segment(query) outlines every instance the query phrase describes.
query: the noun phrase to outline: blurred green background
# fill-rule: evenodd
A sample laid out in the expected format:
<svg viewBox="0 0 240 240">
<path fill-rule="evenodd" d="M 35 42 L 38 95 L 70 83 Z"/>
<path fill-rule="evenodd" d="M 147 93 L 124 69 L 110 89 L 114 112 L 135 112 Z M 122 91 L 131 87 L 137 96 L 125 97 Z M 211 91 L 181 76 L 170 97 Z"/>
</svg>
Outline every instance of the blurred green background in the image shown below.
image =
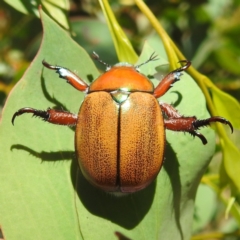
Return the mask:
<svg viewBox="0 0 240 240">
<path fill-rule="evenodd" d="M 214 81 L 217 86 L 240 100 L 240 28 L 240 0 L 213 0 L 209 1 L 201 0 L 192 1 L 164 0 L 160 1 L 150 0 L 145 2 L 161 22 L 168 33 L 188 59 L 193 62 L 194 67 Z M 23 14 L 7 4 L 1 1 L 0 6 L 0 105 L 2 106 L 7 95 L 13 85 L 18 81 L 38 50 L 40 43 L 42 31 L 41 22 L 33 15 Z M 109 31 L 105 23 L 102 11 L 97 1 L 91 0 L 80 1 L 76 0 L 70 2 L 68 14 L 71 31 L 74 39 L 90 53 L 94 50 L 106 61 L 111 64 L 117 61 L 117 59 Z M 120 24 L 125 30 L 137 52 L 140 52 L 143 41 L 150 38 L 154 40 L 155 33 L 145 16 L 141 13 L 131 0 L 124 0 L 120 1 L 110 1 L 111 6 Z M 15 1 L 11 1 L 13 6 Z"/>
</svg>

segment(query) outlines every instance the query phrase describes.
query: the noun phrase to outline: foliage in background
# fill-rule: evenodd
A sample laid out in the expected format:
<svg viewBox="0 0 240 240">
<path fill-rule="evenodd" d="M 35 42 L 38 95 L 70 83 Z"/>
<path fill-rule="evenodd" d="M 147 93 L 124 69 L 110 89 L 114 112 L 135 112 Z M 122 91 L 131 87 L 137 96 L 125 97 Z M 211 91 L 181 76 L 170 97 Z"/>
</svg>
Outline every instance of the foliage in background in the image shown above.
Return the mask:
<svg viewBox="0 0 240 240">
<path fill-rule="evenodd" d="M 153 1 L 148 0 L 147 4 L 156 16 L 161 22 L 165 29 L 186 57 L 192 61 L 194 66 L 202 73 L 206 75 L 223 90 L 228 92 L 240 101 L 239 56 L 239 43 L 240 19 L 239 0 L 216 0 L 206 1 L 202 0 L 196 1 L 162 1 L 160 5 Z M 0 38 L 0 57 L 1 55 L 0 70 L 1 82 L 8 84 L 10 82 L 14 83 L 18 80 L 26 67 L 26 61 L 30 61 L 36 53 L 40 42 L 41 28 L 40 22 L 32 15 L 24 15 L 18 12 L 1 1 L 0 6 L 1 15 Z M 134 5 L 134 0 L 126 0 L 124 1 L 111 1 L 111 6 L 120 24 L 126 31 L 135 49 L 139 52 L 143 41 L 147 38 L 155 39 L 155 31 L 151 28 L 147 19 Z M 103 17 L 100 6 L 96 1 L 82 1 L 75 0 L 70 3 L 68 14 L 72 24 L 81 24 L 95 20 L 101 24 Z M 84 45 L 95 47 L 100 44 L 92 39 L 86 39 Z M 10 1 L 18 11 L 23 11 L 24 7 L 18 7 L 18 1 Z M 10 91 L 1 86 L 2 94 Z M 56 15 L 55 8 L 51 8 L 52 15 Z M 34 12 L 36 12 L 37 4 L 35 4 Z M 98 37 L 102 37 L 100 33 Z M 110 51 L 115 51 L 110 48 Z"/>
<path fill-rule="evenodd" d="M 156 1 L 147 1 L 147 4 L 160 21 L 173 40 L 188 59 L 192 60 L 194 67 L 207 76 L 222 89 L 230 93 L 240 101 L 240 81 L 239 77 L 240 65 L 239 55 L 240 55 L 239 39 L 240 25 L 240 5 L 239 1 L 221 1 L 214 0 L 210 1 L 165 1 L 160 5 L 156 5 Z M 1 81 L 0 86 L 2 102 L 12 86 L 16 83 L 36 52 L 40 43 L 38 35 L 40 35 L 42 30 L 38 20 L 28 15 L 22 15 L 16 12 L 3 3 L 1 3 L 1 18 L 2 18 L 0 32 L 1 43 L 0 48 L 2 59 L 0 59 L 0 73 Z M 101 24 L 103 16 L 99 5 L 95 4 L 95 1 L 84 1 L 84 4 L 75 1 L 71 3 L 69 8 L 70 30 L 73 35 L 80 29 L 85 33 L 86 41 L 80 40 L 80 44 L 90 51 L 95 50 L 102 56 L 106 56 L 111 55 L 110 59 L 116 58 L 112 43 L 104 45 L 110 39 L 109 35 L 104 36 L 100 33 L 97 37 L 93 35 L 96 33 L 96 24 L 90 24 L 93 20 Z M 111 6 L 121 26 L 123 26 L 136 51 L 139 52 L 145 39 L 154 42 L 159 41 L 153 29 L 145 16 L 134 6 L 134 2 L 125 0 L 120 4 L 116 1 L 111 2 Z M 220 187 L 218 173 L 216 170 L 214 176 L 210 166 L 208 174 L 203 178 L 203 182 L 208 184 L 218 195 L 224 204 L 228 205 L 229 209 L 239 224 L 240 222 L 238 191 L 230 199 L 225 190 L 222 194 Z M 230 153 L 230 159 L 235 159 L 239 151 L 239 131 L 235 130 L 235 134 L 231 136 L 232 140 L 238 147 L 231 151 L 225 151 L 225 155 Z M 214 217 L 215 222 L 221 222 L 221 216 L 215 214 L 217 204 L 213 205 L 214 210 L 205 225 Z M 213 103 L 219 102 L 217 98 L 222 98 L 222 94 L 215 90 L 215 97 L 213 97 Z M 218 151 L 212 164 L 219 166 L 219 161 L 221 157 Z M 237 173 L 239 164 L 237 163 L 236 167 L 231 163 L 229 168 Z M 222 144 L 223 149 L 230 144 L 232 147 L 230 140 L 225 140 Z M 236 118 L 236 122 L 235 126 L 240 123 L 240 119 Z M 14 5 L 15 1 L 11 1 L 15 7 L 20 10 L 16 4 Z M 51 8 L 51 14 L 54 15 L 54 8 Z M 208 88 L 214 86 L 208 82 Z M 195 229 L 202 229 L 204 226 L 199 227 Z M 33 32 L 28 30 L 33 28 Z M 93 16 L 97 19 L 92 20 Z M 221 225 L 219 228 L 224 229 Z M 68 28 L 66 24 L 64 28 Z M 229 138 L 225 135 L 225 139 Z"/>
</svg>

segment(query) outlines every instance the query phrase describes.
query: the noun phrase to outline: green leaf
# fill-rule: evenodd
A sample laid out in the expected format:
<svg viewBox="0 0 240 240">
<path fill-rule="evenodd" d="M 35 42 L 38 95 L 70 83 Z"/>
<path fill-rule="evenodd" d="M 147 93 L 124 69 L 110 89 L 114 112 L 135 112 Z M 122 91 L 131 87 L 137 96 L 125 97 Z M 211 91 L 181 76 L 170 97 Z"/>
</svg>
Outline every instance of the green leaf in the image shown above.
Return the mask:
<svg viewBox="0 0 240 240">
<path fill-rule="evenodd" d="M 41 3 L 44 11 L 65 29 L 69 29 L 69 25 L 67 13 L 69 9 L 69 0 L 42 0 Z"/>
<path fill-rule="evenodd" d="M 216 194 L 209 186 L 202 184 L 200 184 L 198 188 L 197 193 L 195 204 L 194 220 L 193 225 L 193 232 L 198 232 L 202 229 L 209 224 L 217 210 L 216 199 Z"/>
<path fill-rule="evenodd" d="M 228 94 L 215 87 L 214 88 L 212 85 L 211 90 L 213 101 L 218 113 L 222 116 L 229 120 L 232 124 L 234 128 L 240 129 L 240 120 L 239 122 L 240 116 L 240 105 L 238 101 L 234 98 Z"/>
<path fill-rule="evenodd" d="M 137 55 L 134 50 L 130 42 L 122 29 L 119 25 L 113 13 L 107 0 L 99 0 L 101 7 L 107 21 L 109 29 L 111 33 L 112 37 L 119 60 L 123 62 L 128 62 L 134 64 L 137 60 Z"/>
<path fill-rule="evenodd" d="M 239 174 L 240 164 L 240 152 L 238 148 L 227 138 L 225 139 L 220 139 L 223 151 L 223 165 L 221 168 L 220 177 L 220 181 L 222 185 L 226 185 L 226 183 L 230 183 L 231 188 L 233 195 L 239 194 L 240 190 L 240 178 Z"/>
<path fill-rule="evenodd" d="M 71 166 L 75 166 L 72 162 L 74 155 L 74 131 L 69 128 L 47 124 L 29 115 L 16 120 L 14 127 L 11 123 L 11 117 L 16 110 L 25 106 L 29 106 L 38 109 L 45 109 L 56 106 L 60 109 L 64 106 L 64 108 L 76 114 L 85 95 L 76 91 L 52 71 L 43 68 L 41 61 L 44 59 L 50 63 L 62 65 L 80 73 L 83 79 L 95 78 L 99 73 L 86 52 L 70 39 L 69 35 L 43 13 L 44 34 L 41 47 L 36 57 L 20 81 L 11 93 L 4 109 L 0 132 L 0 143 L 1 153 L 0 160 L 2 164 L 0 177 L 2 184 L 0 190 L 0 222 L 6 239 L 80 239 L 78 223 L 74 201 L 75 193 L 71 177 Z"/>
<path fill-rule="evenodd" d="M 107 24 L 97 19 L 77 19 L 73 21 L 71 21 L 71 28 L 72 30 L 75 34 L 73 38 L 79 45 L 84 46 L 85 50 L 87 50 L 90 54 L 94 51 L 98 54 L 103 61 L 112 65 L 114 63 L 118 62 L 118 59 L 116 55 L 113 42 Z M 106 66 L 100 63 L 96 62 L 96 64 L 100 69 L 105 70 Z M 96 32 L 100 32 L 102 33 L 97 35 L 97 41 L 96 38 Z"/>
<path fill-rule="evenodd" d="M 208 164 L 214 151 L 215 145 L 214 131 L 209 128 L 202 129 L 201 133 L 208 139 L 208 144 L 204 146 L 199 139 L 194 139 L 188 134 L 166 131 L 167 137 L 164 165 L 156 180 L 148 187 L 142 191 L 123 197 L 116 197 L 105 193 L 90 185 L 84 178 L 78 169 L 74 149 L 74 132 L 71 128 L 49 124 L 26 114 L 16 119 L 14 127 L 11 123 L 11 119 L 15 111 L 23 107 L 32 107 L 38 109 L 43 109 L 56 106 L 77 113 L 85 94 L 75 90 L 56 74 L 48 69 L 42 67 L 41 61 L 45 59 L 49 63 L 64 66 L 74 71 L 82 78 L 88 80 L 95 79 L 99 74 L 97 70 L 86 52 L 74 42 L 70 38 L 58 25 L 42 12 L 44 34 L 40 50 L 29 68 L 9 96 L 3 111 L 0 127 L 0 163 L 1 167 L 0 178 L 1 183 L 0 194 L 0 224 L 6 239 L 40 239 L 114 239 L 114 231 L 132 239 L 190 239 L 195 196 L 198 183 Z M 206 110 L 204 97 L 196 84 L 185 72 L 181 78 L 161 100 L 173 104 L 184 115 L 188 116 L 196 115 L 199 119 L 210 116 Z M 158 62 L 153 62 L 141 67 L 143 73 L 154 74 Z M 154 51 L 151 47 L 146 45 L 138 62 L 143 63 Z M 154 80 L 154 84 L 158 84 L 160 80 Z"/>
<path fill-rule="evenodd" d="M 215 58 L 221 68 L 225 70 L 230 74 L 238 75 L 240 74 L 240 70 L 239 53 L 240 55 L 239 45 L 234 43 L 234 41 L 227 41 L 225 38 L 219 49 L 215 50 L 214 54 L 215 56 Z M 218 37 L 218 41 L 221 42 L 221 41 Z"/>
<path fill-rule="evenodd" d="M 38 6 L 42 3 L 41 2 L 40 0 L 32 1 L 28 1 L 12 0 L 4 0 L 4 1 L 17 10 L 25 14 L 32 14 L 36 16 L 39 16 L 38 10 Z"/>
<path fill-rule="evenodd" d="M 32 14 L 38 17 L 39 17 L 39 13 L 38 8 L 41 4 L 42 6 L 44 11 L 46 11 L 49 15 L 50 16 L 63 27 L 66 29 L 69 29 L 69 24 L 67 16 L 67 12 L 69 9 L 69 1 L 67 0 L 35 0 L 31 1 L 13 0 L 3 0 L 17 10 L 25 14 Z"/>
</svg>

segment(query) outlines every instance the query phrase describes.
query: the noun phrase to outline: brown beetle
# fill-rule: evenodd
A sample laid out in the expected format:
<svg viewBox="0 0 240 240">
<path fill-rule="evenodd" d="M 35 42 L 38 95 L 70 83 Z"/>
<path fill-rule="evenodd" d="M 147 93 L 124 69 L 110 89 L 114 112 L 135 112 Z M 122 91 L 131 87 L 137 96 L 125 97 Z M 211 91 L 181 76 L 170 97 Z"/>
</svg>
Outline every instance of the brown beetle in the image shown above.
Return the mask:
<svg viewBox="0 0 240 240">
<path fill-rule="evenodd" d="M 185 65 L 169 73 L 155 88 L 150 80 L 138 71 L 138 68 L 145 63 L 156 60 L 156 56 L 153 53 L 150 58 L 143 64 L 136 66 L 126 63 L 121 63 L 117 64 L 112 67 L 104 63 L 107 67 L 107 71 L 96 79 L 93 83 L 89 85 L 82 79 L 66 68 L 51 65 L 43 60 L 43 65 L 52 70 L 56 70 L 60 77 L 65 79 L 75 88 L 87 94 L 80 108 L 78 115 L 63 111 L 59 111 L 52 109 L 48 109 L 44 111 L 26 107 L 20 109 L 13 115 L 12 122 L 13 124 L 16 117 L 25 113 L 32 113 L 37 116 L 50 123 L 64 125 L 76 125 L 75 138 L 75 148 L 81 170 L 86 179 L 94 185 L 108 192 L 119 192 L 128 193 L 135 192 L 144 188 L 148 185 L 155 179 L 161 168 L 164 159 L 165 139 L 165 129 L 187 132 L 194 136 L 198 136 L 204 145 L 208 142 L 202 134 L 196 131 L 201 127 L 206 126 L 213 122 L 218 122 L 229 125 L 233 132 L 233 127 L 229 121 L 221 117 L 216 116 L 207 119 L 199 120 L 195 117 L 184 117 L 180 114 L 170 104 L 164 103 L 159 103 L 157 99 L 166 93 L 173 83 L 179 80 L 182 72 L 192 64 L 186 60 L 182 61 Z M 103 63 L 95 52 L 93 57 Z"/>
</svg>

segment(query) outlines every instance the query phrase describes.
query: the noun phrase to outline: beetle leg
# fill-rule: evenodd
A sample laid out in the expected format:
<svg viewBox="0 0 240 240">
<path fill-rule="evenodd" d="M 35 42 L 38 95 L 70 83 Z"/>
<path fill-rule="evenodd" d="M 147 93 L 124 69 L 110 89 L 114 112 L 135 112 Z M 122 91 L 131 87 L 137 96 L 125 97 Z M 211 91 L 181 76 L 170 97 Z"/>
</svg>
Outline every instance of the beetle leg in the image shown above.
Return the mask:
<svg viewBox="0 0 240 240">
<path fill-rule="evenodd" d="M 187 60 L 183 60 L 179 62 L 184 62 L 185 64 L 185 65 L 171 72 L 162 79 L 162 80 L 157 86 L 154 91 L 153 95 L 157 98 L 161 97 L 163 95 L 172 87 L 175 82 L 180 80 L 180 76 L 182 75 L 182 71 L 184 71 L 191 66 L 191 62 Z"/>
<path fill-rule="evenodd" d="M 16 117 L 21 115 L 25 113 L 32 113 L 34 117 L 35 116 L 42 118 L 42 120 L 46 121 L 53 124 L 65 125 L 72 126 L 77 124 L 77 115 L 73 114 L 69 112 L 64 111 L 60 111 L 53 109 L 48 108 L 46 111 L 33 109 L 33 108 L 26 107 L 20 109 L 16 112 L 14 114 L 12 118 L 12 123 L 14 126 L 14 121 Z"/>
<path fill-rule="evenodd" d="M 56 73 L 58 73 L 60 78 L 62 78 L 64 79 L 75 88 L 80 91 L 87 91 L 88 87 L 88 84 L 74 73 L 71 71 L 63 67 L 51 65 L 45 61 L 43 59 L 42 63 L 44 66 L 52 70 L 56 70 Z"/>
<path fill-rule="evenodd" d="M 200 133 L 195 130 L 197 130 L 202 127 L 208 126 L 213 122 L 219 122 L 228 125 L 231 129 L 232 133 L 233 131 L 233 127 L 231 123 L 227 120 L 224 118 L 217 116 L 216 116 L 201 120 L 198 120 L 195 116 L 191 117 L 185 117 L 178 113 L 178 111 L 172 106 L 168 104 L 164 103 L 160 103 L 160 106 L 163 112 L 167 117 L 167 118 L 169 118 L 164 120 L 165 126 L 165 128 L 174 131 L 178 131 L 189 132 L 191 135 L 199 137 L 204 145 L 208 143 L 205 137 Z"/>
</svg>

